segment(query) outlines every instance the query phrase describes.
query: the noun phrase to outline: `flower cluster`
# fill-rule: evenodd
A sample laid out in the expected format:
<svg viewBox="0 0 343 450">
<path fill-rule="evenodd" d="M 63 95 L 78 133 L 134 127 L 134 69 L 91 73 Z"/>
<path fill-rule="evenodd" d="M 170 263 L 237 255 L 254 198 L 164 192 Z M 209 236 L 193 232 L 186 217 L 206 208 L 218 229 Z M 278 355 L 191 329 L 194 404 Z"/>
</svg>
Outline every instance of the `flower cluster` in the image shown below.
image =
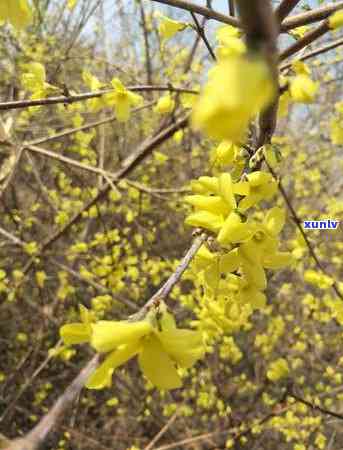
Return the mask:
<svg viewBox="0 0 343 450">
<path fill-rule="evenodd" d="M 291 263 L 291 253 L 279 251 L 279 234 L 284 226 L 285 218 L 284 210 L 276 206 L 267 211 L 262 221 L 257 221 L 254 216 L 248 217 L 248 210 L 257 205 L 263 200 L 271 199 L 276 192 L 277 184 L 270 174 L 262 171 L 255 171 L 243 177 L 243 181 L 233 182 L 229 173 L 223 173 L 216 177 L 203 176 L 191 183 L 194 195 L 185 196 L 185 201 L 193 206 L 194 210 L 187 217 L 185 223 L 189 225 L 207 230 L 215 236 L 217 248 L 213 251 L 206 244 L 202 246 L 195 259 L 193 266 L 204 289 L 204 298 L 198 316 L 205 329 L 232 332 L 240 328 L 254 310 L 264 308 L 266 304 L 265 290 L 267 285 L 265 269 L 278 269 Z"/>
<path fill-rule="evenodd" d="M 111 386 L 113 372 L 118 367 L 137 355 L 140 368 L 148 380 L 155 386 L 161 389 L 173 389 L 183 386 L 177 367 L 188 369 L 193 366 L 197 360 L 203 356 L 204 350 L 202 343 L 202 334 L 198 331 L 177 328 L 174 318 L 168 311 L 164 303 L 160 302 L 157 306 L 153 306 L 144 319 L 137 321 L 95 321 L 92 313 L 84 307 L 80 307 L 81 318 L 82 322 L 64 325 L 59 332 L 65 344 L 69 345 L 85 343 L 89 343 L 97 352 L 107 354 L 103 362 L 90 377 L 86 385 L 89 389 L 100 389 Z"/>
</svg>

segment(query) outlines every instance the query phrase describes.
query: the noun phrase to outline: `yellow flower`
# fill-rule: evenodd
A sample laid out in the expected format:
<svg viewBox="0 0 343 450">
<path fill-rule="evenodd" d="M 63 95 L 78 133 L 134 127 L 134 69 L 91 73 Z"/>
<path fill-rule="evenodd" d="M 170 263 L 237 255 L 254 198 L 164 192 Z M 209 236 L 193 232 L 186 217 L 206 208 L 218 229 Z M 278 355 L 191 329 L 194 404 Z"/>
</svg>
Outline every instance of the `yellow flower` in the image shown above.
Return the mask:
<svg viewBox="0 0 343 450">
<path fill-rule="evenodd" d="M 271 174 L 264 172 L 260 171 L 256 171 L 247 175 L 247 182 L 237 183 L 240 188 L 240 194 L 245 197 L 239 203 L 239 210 L 243 212 L 254 206 L 264 199 L 269 199 L 274 196 L 277 190 L 277 183 L 273 178 Z"/>
<path fill-rule="evenodd" d="M 78 344 L 83 343 L 90 342 L 91 337 L 92 333 L 91 324 L 93 320 L 93 315 L 87 308 L 82 305 L 79 305 L 81 319 L 81 323 L 73 323 L 62 326 L 60 330 L 60 335 L 64 342 L 68 345 Z"/>
<path fill-rule="evenodd" d="M 283 378 L 287 377 L 290 371 L 288 363 L 284 358 L 280 358 L 270 363 L 267 372 L 267 378 L 272 381 L 277 381 Z"/>
<path fill-rule="evenodd" d="M 343 130 L 342 119 L 337 118 L 333 118 L 330 122 L 330 137 L 333 144 L 342 145 L 343 143 Z"/>
<path fill-rule="evenodd" d="M 32 62 L 25 65 L 26 71 L 22 74 L 21 78 L 21 82 L 24 88 L 25 89 L 32 92 L 31 99 L 44 97 L 52 91 L 58 90 L 58 88 L 46 82 L 46 76 L 45 67 L 40 63 L 36 62 Z"/>
<path fill-rule="evenodd" d="M 343 10 L 339 10 L 341 11 L 337 11 L 329 17 L 329 25 L 330 29 L 335 30 L 343 26 Z"/>
<path fill-rule="evenodd" d="M 86 386 L 91 389 L 101 389 L 107 386 L 111 386 L 112 375 L 115 369 L 137 355 L 140 368 L 145 376 L 152 384 L 161 389 L 172 389 L 181 387 L 182 383 L 176 366 L 187 368 L 191 367 L 203 355 L 202 338 L 201 333 L 196 331 L 176 328 L 173 316 L 166 311 L 166 307 L 162 302 L 157 309 L 153 310 L 142 320 L 137 322 L 121 321 L 102 321 L 92 324 L 91 345 L 99 352 L 109 353 L 105 359 L 88 380 Z"/>
<path fill-rule="evenodd" d="M 130 111 L 132 106 L 136 106 L 142 103 L 143 99 L 140 95 L 133 93 L 126 89 L 119 79 L 113 77 L 111 84 L 115 90 L 113 92 L 104 95 L 104 101 L 110 106 L 114 106 L 117 120 L 121 122 L 124 122 L 128 120 L 130 116 Z"/>
<path fill-rule="evenodd" d="M 313 81 L 308 75 L 303 74 L 299 74 L 291 80 L 290 89 L 290 94 L 293 100 L 297 102 L 304 103 L 311 103 L 314 99 L 319 87 L 318 83 Z"/>
<path fill-rule="evenodd" d="M 240 246 L 239 250 L 240 256 L 251 264 L 257 264 L 270 269 L 278 269 L 292 263 L 292 258 L 290 252 L 281 252 L 277 251 L 278 243 L 277 235 L 281 232 L 285 222 L 285 210 L 275 207 L 269 210 L 262 224 L 251 224 L 252 234 L 251 239 Z"/>
<path fill-rule="evenodd" d="M 13 26 L 18 29 L 22 29 L 29 25 L 32 21 L 32 12 L 28 3 L 27 0 L 0 0 L 0 20 L 6 20 L 10 21 Z"/>
<path fill-rule="evenodd" d="M 172 98 L 169 93 L 160 98 L 158 101 L 157 105 L 155 106 L 154 111 L 160 114 L 165 114 L 169 113 L 173 110 L 175 106 L 175 102 Z"/>
<path fill-rule="evenodd" d="M 276 90 L 267 65 L 261 58 L 249 56 L 234 56 L 226 59 L 213 68 L 210 74 L 209 79 L 193 110 L 192 120 L 194 128 L 204 131 L 209 137 L 221 140 L 229 140 L 236 142 L 243 138 L 250 120 L 263 109 L 267 107 L 273 100 Z"/>
<path fill-rule="evenodd" d="M 182 31 L 188 26 L 188 24 L 171 19 L 161 14 L 157 14 L 159 15 L 157 16 L 160 21 L 158 28 L 159 33 L 162 38 L 162 42 L 164 42 L 169 39 L 173 37 L 177 32 Z"/>
<path fill-rule="evenodd" d="M 240 31 L 235 27 L 229 25 L 225 25 L 218 28 L 216 32 L 216 37 L 219 43 L 220 44 L 216 50 L 216 54 L 218 61 L 232 56 L 238 56 L 246 52 L 246 47 L 244 43 L 240 38 Z"/>
</svg>

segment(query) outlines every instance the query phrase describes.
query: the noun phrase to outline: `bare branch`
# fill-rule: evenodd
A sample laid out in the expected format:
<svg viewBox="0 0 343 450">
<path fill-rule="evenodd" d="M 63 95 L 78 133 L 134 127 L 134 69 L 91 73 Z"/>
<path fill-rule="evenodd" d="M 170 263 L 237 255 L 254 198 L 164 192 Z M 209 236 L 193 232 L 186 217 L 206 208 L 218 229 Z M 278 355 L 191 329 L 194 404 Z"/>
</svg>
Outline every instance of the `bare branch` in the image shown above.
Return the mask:
<svg viewBox="0 0 343 450">
<path fill-rule="evenodd" d="M 209 19 L 213 19 L 217 21 L 231 25 L 236 27 L 240 27 L 240 22 L 236 18 L 229 16 L 223 14 L 215 11 L 212 9 L 201 6 L 197 4 L 192 3 L 188 1 L 178 0 L 151 0 L 155 2 L 164 4 L 178 8 L 201 15 Z"/>
<path fill-rule="evenodd" d="M 258 0 L 251 2 L 248 0 L 239 0 L 238 3 L 243 27 L 246 33 L 248 47 L 253 51 L 257 49 L 263 53 L 269 66 L 275 85 L 278 86 L 277 53 L 277 43 L 278 28 L 275 16 L 272 9 L 270 0 Z M 260 128 L 256 146 L 257 149 L 264 144 L 269 142 L 275 130 L 277 117 L 277 99 L 269 108 L 260 115 L 259 122 Z"/>
<path fill-rule="evenodd" d="M 112 181 L 118 181 L 122 179 L 137 167 L 141 161 L 145 159 L 151 152 L 163 142 L 170 138 L 177 130 L 184 128 L 188 125 L 188 114 L 173 124 L 161 131 L 151 138 L 149 138 L 142 143 L 137 150 L 130 155 L 123 161 L 122 166 L 118 171 L 113 174 Z M 39 250 L 39 254 L 41 254 L 50 247 L 75 224 L 82 218 L 83 212 L 86 211 L 107 195 L 111 188 L 111 184 L 107 182 L 98 192 L 98 193 L 93 199 L 89 200 L 83 208 L 73 216 L 71 220 L 60 229 L 55 232 L 45 240 L 43 242 Z M 34 258 L 31 258 L 27 263 L 23 270 L 24 274 L 27 274 L 34 264 Z"/>
<path fill-rule="evenodd" d="M 201 26 L 198 20 L 193 12 L 190 13 L 193 19 L 195 24 L 195 28 L 198 34 L 203 41 L 207 49 L 211 56 L 214 61 L 216 60 L 216 57 L 212 48 L 206 36 L 203 25 Z"/>
<path fill-rule="evenodd" d="M 307 25 L 323 20 L 327 18 L 334 12 L 343 8 L 343 1 L 338 1 L 338 2 L 327 5 L 307 12 L 292 16 L 284 20 L 281 25 L 281 31 L 286 32 L 300 26 Z"/>
<path fill-rule="evenodd" d="M 316 28 L 307 33 L 300 39 L 295 42 L 283 51 L 280 55 L 279 60 L 282 61 L 286 59 L 296 53 L 322 36 L 330 30 L 328 21 L 327 20 L 322 23 Z"/>
<path fill-rule="evenodd" d="M 299 58 L 292 61 L 288 63 L 282 65 L 279 69 L 281 71 L 285 70 L 290 68 L 295 61 L 304 61 L 308 59 L 319 55 L 337 47 L 343 44 L 343 38 L 341 38 L 320 47 L 319 48 L 305 54 Z"/>
<path fill-rule="evenodd" d="M 93 373 L 97 366 L 99 361 L 99 356 L 95 355 L 81 371 L 78 375 L 65 391 L 58 399 L 52 408 L 32 430 L 25 438 L 14 441 L 7 450 L 33 450 L 39 447 L 53 427 L 55 427 L 58 421 L 66 410 L 73 402 L 77 397 L 87 381 L 90 375 Z"/>
<path fill-rule="evenodd" d="M 291 214 L 291 216 L 303 238 L 308 248 L 310 254 L 319 270 L 325 275 L 331 278 L 333 278 L 326 270 L 322 264 L 316 252 L 302 226 L 302 222 L 294 208 L 281 181 L 278 177 L 273 168 L 269 165 L 265 159 L 263 159 L 268 169 L 274 178 L 278 183 L 278 188 Z M 338 285 L 335 280 L 331 287 L 339 298 L 343 301 L 343 296 Z"/>
<path fill-rule="evenodd" d="M 150 299 L 141 309 L 139 312 L 129 317 L 133 321 L 139 320 L 144 317 L 149 309 L 156 301 L 160 301 L 165 299 L 169 294 L 173 288 L 179 281 L 192 260 L 202 245 L 207 239 L 206 233 L 202 233 L 201 235 L 196 238 L 191 246 L 183 258 L 174 272 L 162 286 Z"/>
<path fill-rule="evenodd" d="M 301 0 L 282 0 L 278 6 L 275 11 L 275 15 L 276 15 L 278 21 L 281 23 L 285 17 L 287 17 L 290 13 L 297 5 L 300 1 Z"/>
<path fill-rule="evenodd" d="M 51 97 L 32 100 L 32 99 L 12 101 L 0 103 L 0 110 L 7 110 L 31 107 L 34 106 L 44 106 L 61 103 L 66 104 L 70 104 L 94 98 L 98 98 L 115 90 L 113 89 L 106 89 L 98 91 L 66 96 L 62 95 L 63 96 Z M 168 85 L 169 86 L 155 86 L 142 85 L 138 86 L 127 86 L 127 89 L 133 92 L 167 91 L 174 92 L 183 93 L 198 94 L 198 91 L 185 88 L 179 88 Z"/>
</svg>

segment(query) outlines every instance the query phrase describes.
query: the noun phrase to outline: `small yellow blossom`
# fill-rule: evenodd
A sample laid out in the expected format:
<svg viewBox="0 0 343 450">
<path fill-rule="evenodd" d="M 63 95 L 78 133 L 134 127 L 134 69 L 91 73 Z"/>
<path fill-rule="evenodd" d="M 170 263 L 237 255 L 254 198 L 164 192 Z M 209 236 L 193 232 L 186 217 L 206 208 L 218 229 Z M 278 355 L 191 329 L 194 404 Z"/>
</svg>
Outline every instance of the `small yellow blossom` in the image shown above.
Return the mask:
<svg viewBox="0 0 343 450">
<path fill-rule="evenodd" d="M 329 25 L 330 29 L 335 30 L 343 26 L 343 10 L 339 10 L 332 14 L 329 18 Z"/>
<path fill-rule="evenodd" d="M 299 74 L 291 81 L 290 88 L 290 94 L 293 100 L 297 102 L 304 103 L 311 103 L 314 99 L 319 87 L 318 83 L 313 81 L 308 75 L 303 74 Z"/>
<path fill-rule="evenodd" d="M 158 101 L 157 105 L 155 106 L 154 111 L 160 114 L 167 114 L 173 111 L 173 110 L 175 106 L 175 102 L 172 98 L 170 94 L 168 93 L 160 98 Z"/>
</svg>

